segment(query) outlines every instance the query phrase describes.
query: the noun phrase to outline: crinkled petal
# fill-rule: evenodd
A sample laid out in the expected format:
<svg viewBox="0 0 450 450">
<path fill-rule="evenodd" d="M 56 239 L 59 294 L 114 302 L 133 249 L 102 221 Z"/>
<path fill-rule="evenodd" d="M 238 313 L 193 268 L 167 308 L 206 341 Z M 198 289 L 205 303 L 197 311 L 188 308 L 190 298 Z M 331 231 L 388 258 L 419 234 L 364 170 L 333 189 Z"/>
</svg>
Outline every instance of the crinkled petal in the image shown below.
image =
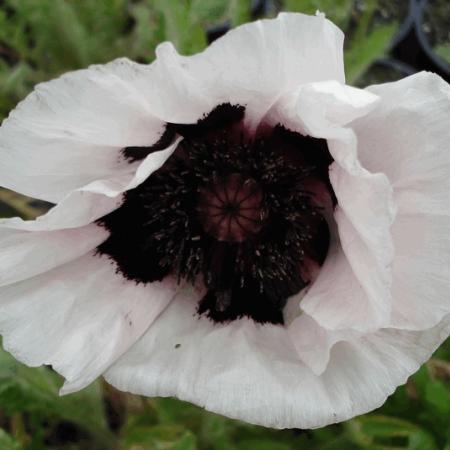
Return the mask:
<svg viewBox="0 0 450 450">
<path fill-rule="evenodd" d="M 359 117 L 363 116 L 375 108 L 378 98 L 375 94 L 343 84 L 335 80 L 328 80 L 324 81 L 312 81 L 298 87 L 280 97 L 268 112 L 265 120 L 274 125 L 280 123 L 286 127 L 304 134 L 312 135 L 322 133 L 324 128 L 335 128 L 346 125 Z M 339 161 L 344 165 L 346 160 L 351 169 L 356 158 L 356 149 L 352 147 L 345 150 Z"/>
<path fill-rule="evenodd" d="M 70 193 L 46 214 L 32 221 L 19 218 L 5 219 L 0 219 L 0 228 L 14 228 L 19 230 L 36 231 L 41 231 L 81 227 L 93 222 L 119 207 L 123 201 L 123 193 L 136 187 L 143 182 L 154 172 L 159 169 L 175 150 L 178 140 L 165 150 L 154 152 L 147 156 L 134 173 L 125 174 L 101 180 L 97 180 Z"/>
<path fill-rule="evenodd" d="M 222 102 L 245 105 L 255 121 L 284 92 L 299 84 L 315 80 L 332 79 L 344 81 L 342 55 L 343 33 L 323 16 L 314 17 L 298 14 L 281 14 L 277 19 L 261 21 L 239 27 L 229 32 L 201 53 L 190 57 L 181 57 L 169 43 L 162 44 L 157 50 L 157 60 L 151 65 L 140 65 L 125 59 L 69 73 L 55 80 L 40 84 L 10 115 L 0 128 L 0 185 L 33 197 L 57 203 L 75 190 L 93 182 L 129 173 L 137 167 L 122 157 L 121 150 L 127 146 L 150 146 L 160 138 L 166 122 L 195 123 Z"/>
<path fill-rule="evenodd" d="M 95 248 L 108 237 L 108 232 L 103 228 L 94 224 L 90 224 L 83 227 L 63 230 L 33 232 L 4 228 L 0 228 L 0 286 L 15 283 L 42 273 L 82 256 Z"/>
<path fill-rule="evenodd" d="M 3 336 L 4 348 L 25 364 L 32 366 L 50 364 L 67 379 L 62 393 L 73 392 L 86 386 L 101 374 L 141 336 L 174 296 L 176 284 L 169 280 L 145 285 L 126 280 L 117 272 L 116 267 L 108 258 L 98 256 L 91 252 L 84 256 L 41 275 L 0 288 L 0 332 Z"/>
<path fill-rule="evenodd" d="M 314 282 L 307 292 L 296 295 L 290 302 L 297 301 L 299 313 L 305 312 L 312 317 L 323 327 L 336 333 L 346 332 L 350 329 L 357 330 L 362 332 L 377 329 L 377 316 L 371 317 L 372 312 L 376 311 L 381 319 L 385 317 L 390 306 L 384 302 L 371 302 L 367 294 L 367 288 L 358 280 L 350 263 L 337 238 L 332 235 L 327 257 Z M 359 267 L 360 271 L 370 269 L 365 265 Z M 361 242 L 355 238 L 356 245 Z"/>
<path fill-rule="evenodd" d="M 324 328 L 311 317 L 308 314 L 304 313 L 298 316 L 288 325 L 287 330 L 293 344 L 301 360 L 317 375 L 321 375 L 326 369 L 330 360 L 331 350 L 337 342 L 349 341 L 363 335 L 355 330 L 329 330 Z"/>
<path fill-rule="evenodd" d="M 392 326 L 410 329 L 422 329 L 431 327 L 440 322 L 443 316 L 450 312 L 450 279 L 449 275 L 450 259 L 450 125 L 450 86 L 436 75 L 428 73 L 420 73 L 394 83 L 373 86 L 368 89 L 381 97 L 375 110 L 351 124 L 358 138 L 358 149 L 362 163 L 370 170 L 385 173 L 392 184 L 398 211 L 392 230 L 395 253 L 392 274 L 393 278 L 392 289 L 393 303 Z"/>
<path fill-rule="evenodd" d="M 377 106 L 378 97 L 370 93 L 343 85 L 335 81 L 328 81 L 302 85 L 291 95 L 283 97 L 269 112 L 265 119 L 270 123 L 280 123 L 293 130 L 327 140 L 329 149 L 335 161 L 330 168 L 330 180 L 338 201 L 334 216 L 338 229 L 338 234 L 335 238 L 326 261 L 316 281 L 301 302 L 301 308 L 323 326 L 330 329 L 352 329 L 362 331 L 374 330 L 389 324 L 391 309 L 390 289 L 391 285 L 390 267 L 393 257 L 393 249 L 390 228 L 395 216 L 395 206 L 389 181 L 384 174 L 369 172 L 359 163 L 357 141 L 352 130 L 345 126 L 358 117 L 364 116 Z"/>
<path fill-rule="evenodd" d="M 0 129 L 0 185 L 33 197 L 56 203 L 72 191 L 96 180 L 131 172 L 136 167 L 123 158 L 120 152 L 126 146 L 148 146 L 157 142 L 164 130 L 164 122 L 154 116 L 151 102 L 143 94 L 141 85 L 152 82 L 150 66 L 137 64 L 125 59 L 120 59 L 105 65 L 93 66 L 87 69 L 68 73 L 57 79 L 38 85 L 33 92 L 13 110 Z"/>
<path fill-rule="evenodd" d="M 435 189 L 440 188 L 439 195 L 448 192 L 445 183 L 449 183 L 447 172 L 450 157 L 447 150 L 450 131 L 448 125 L 450 85 L 435 74 L 422 72 L 395 82 L 371 86 L 366 90 L 379 96 L 379 102 L 370 114 L 354 122 L 352 126 L 362 144 L 358 150 L 361 161 L 368 170 L 385 173 L 396 188 L 407 188 L 414 193 L 420 193 L 428 186 Z M 437 205 L 433 202 L 436 198 L 428 195 L 424 197 L 425 203 L 423 212 L 436 212 L 444 206 L 448 212 L 450 207 L 445 196 L 444 202 Z M 426 209 L 433 206 L 437 207 L 433 210 Z M 380 128 L 385 131 L 380 135 Z M 432 192 L 435 196 L 439 192 Z"/>
<path fill-rule="evenodd" d="M 193 122 L 219 104 L 224 103 L 240 104 L 246 107 L 252 122 L 256 122 L 282 94 L 301 84 L 321 80 L 333 80 L 344 81 L 343 58 L 343 33 L 322 15 L 315 16 L 292 14 L 281 14 L 275 19 L 259 21 L 243 25 L 232 30 L 214 42 L 203 52 L 190 57 L 180 56 L 169 42 L 158 46 L 154 75 L 158 81 L 149 95 L 153 98 L 157 110 L 164 113 L 159 117 L 171 122 Z"/>
<path fill-rule="evenodd" d="M 311 369 L 301 361 L 286 329 L 281 326 L 256 324 L 252 321 L 243 319 L 226 324 L 215 324 L 207 318 L 195 316 L 197 293 L 181 291 L 139 341 L 108 370 L 105 376 L 108 382 L 122 390 L 149 396 L 174 396 L 200 405 L 211 411 L 249 422 L 277 428 L 313 428 L 344 420 L 376 408 L 425 361 L 448 334 L 450 330 L 450 317 L 428 332 L 414 332 L 383 330 L 371 335 L 336 344 L 332 350 L 328 366 L 321 376 L 315 375 Z"/>
<path fill-rule="evenodd" d="M 122 193 L 139 185 L 161 166 L 174 150 L 176 143 L 167 149 L 150 154 L 138 167 L 136 172 L 94 182 L 71 193 L 48 213 L 33 221 L 24 221 L 18 218 L 0 220 L 0 242 L 3 251 L 1 259 L 7 264 L 0 269 L 0 284 L 7 285 L 0 288 L 0 332 L 3 336 L 4 347 L 18 359 L 29 365 L 50 364 L 67 379 L 62 392 L 67 393 L 83 388 L 104 372 L 113 362 L 135 342 L 170 301 L 176 290 L 176 284 L 170 280 L 143 285 L 124 279 L 118 272 L 114 263 L 105 257 L 96 256 L 92 250 L 108 236 L 108 232 L 92 222 L 119 206 L 122 201 Z"/>
</svg>

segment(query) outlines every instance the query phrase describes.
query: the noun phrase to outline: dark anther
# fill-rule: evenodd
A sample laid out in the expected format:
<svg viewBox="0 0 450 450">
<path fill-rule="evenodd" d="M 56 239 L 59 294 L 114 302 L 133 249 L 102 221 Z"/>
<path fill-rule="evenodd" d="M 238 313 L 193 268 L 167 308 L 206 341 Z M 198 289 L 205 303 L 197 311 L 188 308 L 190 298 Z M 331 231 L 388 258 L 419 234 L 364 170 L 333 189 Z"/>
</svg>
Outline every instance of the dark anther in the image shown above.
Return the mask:
<svg viewBox="0 0 450 450">
<path fill-rule="evenodd" d="M 207 133 L 212 133 L 234 123 L 238 123 L 242 120 L 245 111 L 244 107 L 237 105 L 232 105 L 227 103 L 219 105 L 207 115 L 194 124 L 178 124 L 168 123 L 163 133 L 157 142 L 149 146 L 131 146 L 124 148 L 122 152 L 125 158 L 132 162 L 141 160 L 153 152 L 162 150 L 166 148 L 173 142 L 176 135 L 180 135 L 184 137 L 193 137 Z"/>
<path fill-rule="evenodd" d="M 171 124 L 167 124 L 165 129 L 159 140 L 151 146 L 134 146 L 126 147 L 122 152 L 125 158 L 131 162 L 141 160 L 145 158 L 150 154 L 154 152 L 162 150 L 168 147 L 174 140 L 176 133 L 175 129 Z"/>
<path fill-rule="evenodd" d="M 123 205 L 98 221 L 110 231 L 110 236 L 98 249 L 99 253 L 109 255 L 126 278 L 142 283 L 161 280 L 168 276 L 194 284 L 201 283 L 208 291 L 198 306 L 198 313 L 220 322 L 249 317 L 258 322 L 283 323 L 283 309 L 289 297 L 296 294 L 308 284 L 315 267 L 323 263 L 329 246 L 329 231 L 318 199 L 334 195 L 328 177 L 328 167 L 332 161 L 325 141 L 303 136 L 279 126 L 262 128 L 249 136 L 244 124 L 245 109 L 238 105 L 222 104 L 194 124 L 168 124 L 159 142 L 148 147 L 129 147 L 123 151 L 130 161 L 141 159 L 151 152 L 160 150 L 171 144 L 176 136 L 182 138 L 173 154 L 162 167 L 139 186 L 125 194 Z"/>
</svg>

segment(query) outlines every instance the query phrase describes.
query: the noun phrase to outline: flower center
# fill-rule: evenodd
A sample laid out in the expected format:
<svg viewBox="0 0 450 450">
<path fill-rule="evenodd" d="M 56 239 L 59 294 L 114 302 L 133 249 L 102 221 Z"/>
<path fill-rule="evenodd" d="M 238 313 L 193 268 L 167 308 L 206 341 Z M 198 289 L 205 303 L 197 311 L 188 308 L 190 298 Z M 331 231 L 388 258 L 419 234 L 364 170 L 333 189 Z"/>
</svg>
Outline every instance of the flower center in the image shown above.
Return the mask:
<svg viewBox="0 0 450 450">
<path fill-rule="evenodd" d="M 205 231 L 219 241 L 234 242 L 241 242 L 257 234 L 261 229 L 264 223 L 265 213 L 262 202 L 263 194 L 261 187 L 254 179 L 246 177 L 238 173 L 232 173 L 210 183 L 205 187 L 200 188 L 198 205 L 199 219 Z"/>
<path fill-rule="evenodd" d="M 328 176 L 328 167 L 332 160 L 325 141 L 298 134 L 279 126 L 262 128 L 250 133 L 244 128 L 244 107 L 226 104 L 219 106 L 196 124 L 169 124 L 160 141 L 150 147 L 127 147 L 122 154 L 131 162 L 144 159 L 149 153 L 168 147 L 178 135 L 182 138 L 173 154 L 162 167 L 136 188 L 126 192 L 122 206 L 98 221 L 111 232 L 109 238 L 98 247 L 98 252 L 112 258 L 123 276 L 139 283 L 149 283 L 169 277 L 206 288 L 206 293 L 199 301 L 197 312 L 221 323 L 247 316 L 258 322 L 283 323 L 283 311 L 288 299 L 307 286 L 315 269 L 323 263 L 328 249 L 329 231 L 317 199 L 333 195 Z"/>
</svg>

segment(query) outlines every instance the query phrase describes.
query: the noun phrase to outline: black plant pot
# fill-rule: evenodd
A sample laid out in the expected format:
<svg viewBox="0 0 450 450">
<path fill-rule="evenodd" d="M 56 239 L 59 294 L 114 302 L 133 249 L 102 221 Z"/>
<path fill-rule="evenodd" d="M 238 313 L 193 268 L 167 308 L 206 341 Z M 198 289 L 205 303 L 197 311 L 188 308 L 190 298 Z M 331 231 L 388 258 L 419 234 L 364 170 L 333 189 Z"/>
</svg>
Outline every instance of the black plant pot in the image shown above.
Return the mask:
<svg viewBox="0 0 450 450">
<path fill-rule="evenodd" d="M 390 52 L 391 57 L 377 62 L 399 69 L 406 75 L 419 71 L 424 70 L 430 71 L 438 74 L 447 81 L 450 81 L 450 64 L 434 53 L 428 37 L 424 31 L 425 12 L 432 6 L 433 2 L 428 0 L 409 0 L 409 12 L 407 16 L 393 40 Z"/>
</svg>

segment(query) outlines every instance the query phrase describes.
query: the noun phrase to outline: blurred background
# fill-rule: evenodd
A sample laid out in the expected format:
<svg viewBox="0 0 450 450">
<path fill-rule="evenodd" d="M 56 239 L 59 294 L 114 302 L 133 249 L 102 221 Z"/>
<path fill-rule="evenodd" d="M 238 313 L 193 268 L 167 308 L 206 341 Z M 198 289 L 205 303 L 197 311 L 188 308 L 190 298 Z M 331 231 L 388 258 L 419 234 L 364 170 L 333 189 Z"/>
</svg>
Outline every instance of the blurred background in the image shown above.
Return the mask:
<svg viewBox="0 0 450 450">
<path fill-rule="evenodd" d="M 282 10 L 312 13 L 319 9 L 346 32 L 345 57 L 347 83 L 360 86 L 396 80 L 420 70 L 434 71 L 449 81 L 450 73 L 450 0 L 281 0 L 263 1 L 241 0 L 0 0 L 0 121 L 39 82 L 51 79 L 67 71 L 125 56 L 142 63 L 152 62 L 156 44 L 165 40 L 171 40 L 182 54 L 191 54 L 201 50 L 231 27 L 262 17 L 272 17 Z M 0 340 L 0 450 L 303 450 L 350 450 L 355 449 L 388 450 L 450 450 L 450 341 L 443 345 L 429 362 L 389 399 L 382 408 L 344 423 L 312 431 L 266 429 L 227 419 L 174 399 L 150 399 L 121 393 L 100 381 L 79 393 L 60 398 L 57 393 L 62 382 L 59 376 L 47 367 L 31 369 L 20 364 L 2 350 Z M 0 188 L 0 217 L 19 216 L 31 219 L 44 212 L 49 205 Z"/>
</svg>

